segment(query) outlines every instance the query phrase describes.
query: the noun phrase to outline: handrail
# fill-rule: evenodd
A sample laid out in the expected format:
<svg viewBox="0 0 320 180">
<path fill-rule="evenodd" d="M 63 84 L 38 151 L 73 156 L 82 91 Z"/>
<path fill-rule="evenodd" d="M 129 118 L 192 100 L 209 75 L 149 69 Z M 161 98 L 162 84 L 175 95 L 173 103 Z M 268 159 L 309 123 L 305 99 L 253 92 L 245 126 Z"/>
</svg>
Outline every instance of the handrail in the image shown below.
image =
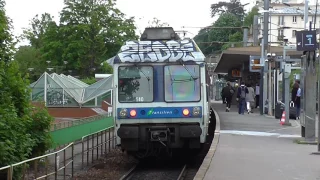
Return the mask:
<svg viewBox="0 0 320 180">
<path fill-rule="evenodd" d="M 99 131 L 97 131 L 93 133 L 88 134 L 84 136 L 83 136 L 81 140 L 83 141 L 83 139 L 87 137 L 98 133 L 109 129 L 114 128 L 114 126 L 110 126 L 110 127 L 103 129 Z"/>
<path fill-rule="evenodd" d="M 69 121 L 60 122 L 55 124 L 52 124 L 50 128 L 50 131 L 53 131 L 70 127 L 83 124 L 86 123 L 87 123 L 87 121 L 91 122 L 96 120 L 100 120 L 104 118 L 107 118 L 112 117 L 112 113 L 108 112 L 107 114 L 101 115 L 102 114 L 98 115 L 92 116 L 75 120 Z M 69 125 L 66 127 L 63 125 Z M 71 123 L 71 126 L 68 126 L 70 125 Z M 62 126 L 64 127 L 61 127 Z"/>
<path fill-rule="evenodd" d="M 47 154 L 40 156 L 30 159 L 17 163 L 13 164 L 0 168 L 0 172 L 2 170 L 4 170 L 11 167 L 19 165 L 32 161 L 43 158 L 49 156 L 59 153 L 65 150 L 70 147 L 70 146 L 74 144 L 74 142 L 71 143 L 62 149 L 52 153 Z"/>
</svg>

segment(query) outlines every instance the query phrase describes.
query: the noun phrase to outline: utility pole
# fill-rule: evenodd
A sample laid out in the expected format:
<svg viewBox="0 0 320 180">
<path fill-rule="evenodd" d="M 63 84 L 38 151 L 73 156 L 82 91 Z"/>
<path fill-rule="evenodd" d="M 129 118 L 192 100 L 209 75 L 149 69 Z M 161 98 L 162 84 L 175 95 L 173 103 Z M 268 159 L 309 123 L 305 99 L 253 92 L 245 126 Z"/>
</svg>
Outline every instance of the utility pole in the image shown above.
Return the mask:
<svg viewBox="0 0 320 180">
<path fill-rule="evenodd" d="M 308 16 L 308 11 L 309 13 L 308 7 L 309 9 L 308 4 L 308 0 L 305 0 L 304 9 L 304 29 L 307 30 Z"/>
<path fill-rule="evenodd" d="M 269 77 L 268 82 L 269 80 L 268 87 L 268 115 L 271 116 L 273 115 L 272 110 L 272 104 L 273 106 L 272 100 L 272 96 L 271 98 L 272 94 L 272 70 L 271 72 L 272 68 L 272 61 L 273 60 L 269 59 L 268 64 L 269 64 L 268 69 L 268 73 Z"/>
<path fill-rule="evenodd" d="M 265 72 L 264 72 L 266 69 L 266 65 L 265 60 L 267 52 L 266 50 L 268 46 L 268 41 L 269 23 L 269 0 L 265 0 L 264 3 L 264 11 L 263 18 L 264 22 L 263 29 L 263 41 L 261 51 L 261 58 L 260 63 L 264 65 L 263 66 L 260 76 L 261 77 L 260 80 L 262 83 L 260 83 L 260 114 L 262 115 L 264 111 L 264 104 L 266 100 L 267 85 L 267 77 Z"/>
</svg>

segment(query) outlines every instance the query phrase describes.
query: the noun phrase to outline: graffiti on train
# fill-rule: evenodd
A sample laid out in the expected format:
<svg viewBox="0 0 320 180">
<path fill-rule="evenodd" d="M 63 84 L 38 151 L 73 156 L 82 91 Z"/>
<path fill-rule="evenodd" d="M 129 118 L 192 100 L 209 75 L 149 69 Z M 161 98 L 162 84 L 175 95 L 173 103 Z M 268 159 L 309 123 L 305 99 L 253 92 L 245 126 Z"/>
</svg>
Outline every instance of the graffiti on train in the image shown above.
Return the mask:
<svg viewBox="0 0 320 180">
<path fill-rule="evenodd" d="M 118 55 L 119 60 L 123 62 L 173 62 L 181 60 L 184 61 L 195 61 L 203 56 L 203 55 L 194 44 L 192 40 L 188 40 L 176 41 L 172 40 L 170 41 L 138 41 L 140 42 L 133 41 L 129 41 L 123 46 L 122 46 L 120 51 Z"/>
</svg>

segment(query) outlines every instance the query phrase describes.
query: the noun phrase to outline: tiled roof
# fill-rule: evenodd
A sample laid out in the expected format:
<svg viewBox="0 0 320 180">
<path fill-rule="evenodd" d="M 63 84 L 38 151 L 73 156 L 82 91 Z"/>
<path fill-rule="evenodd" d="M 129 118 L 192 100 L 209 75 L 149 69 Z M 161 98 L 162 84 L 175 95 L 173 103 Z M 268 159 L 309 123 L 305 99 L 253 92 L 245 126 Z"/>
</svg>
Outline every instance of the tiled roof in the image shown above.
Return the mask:
<svg viewBox="0 0 320 180">
<path fill-rule="evenodd" d="M 294 7 L 285 7 L 287 8 L 275 9 L 270 9 L 270 14 L 293 14 L 304 15 L 304 9 L 302 8 L 298 9 Z M 311 9 L 313 10 L 309 10 L 309 15 L 314 15 L 316 11 L 315 9 Z M 317 14 L 320 15 L 320 6 L 318 10 L 317 9 Z"/>
</svg>

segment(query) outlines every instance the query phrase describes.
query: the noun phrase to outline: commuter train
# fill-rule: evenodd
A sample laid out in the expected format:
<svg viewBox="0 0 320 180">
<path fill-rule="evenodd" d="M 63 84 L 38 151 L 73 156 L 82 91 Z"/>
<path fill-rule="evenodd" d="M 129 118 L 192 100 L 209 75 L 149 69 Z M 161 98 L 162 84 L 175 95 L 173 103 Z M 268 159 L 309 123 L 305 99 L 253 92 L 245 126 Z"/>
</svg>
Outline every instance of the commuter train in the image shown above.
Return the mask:
<svg viewBox="0 0 320 180">
<path fill-rule="evenodd" d="M 139 41 L 128 41 L 123 45 L 118 53 L 113 59 L 114 72 L 113 93 L 113 106 L 114 111 L 116 142 L 124 150 L 141 158 L 149 156 L 156 156 L 161 152 L 165 152 L 171 154 L 174 149 L 185 149 L 200 150 L 203 144 L 206 142 L 209 123 L 209 115 L 210 111 L 208 99 L 208 77 L 206 68 L 205 57 L 195 42 L 191 39 L 181 39 L 174 31 L 172 27 L 161 28 L 146 28 Z"/>
</svg>

